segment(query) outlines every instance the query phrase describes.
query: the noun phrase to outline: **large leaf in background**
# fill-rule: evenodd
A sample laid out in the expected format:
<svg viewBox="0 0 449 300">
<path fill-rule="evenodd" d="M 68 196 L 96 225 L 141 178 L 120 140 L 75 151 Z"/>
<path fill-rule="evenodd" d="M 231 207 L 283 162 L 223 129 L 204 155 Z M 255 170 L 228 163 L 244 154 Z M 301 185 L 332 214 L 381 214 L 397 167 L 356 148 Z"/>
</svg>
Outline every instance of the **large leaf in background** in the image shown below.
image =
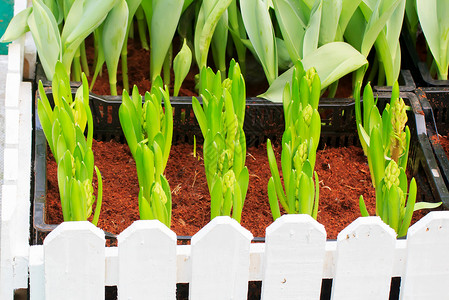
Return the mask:
<svg viewBox="0 0 449 300">
<path fill-rule="evenodd" d="M 320 34 L 319 39 L 320 45 L 335 41 L 336 39 L 337 31 L 342 10 L 342 4 L 343 0 L 336 0 L 332 1 L 323 1 L 322 8 L 322 15 L 321 17 L 322 21 L 320 25 Z"/>
<path fill-rule="evenodd" d="M 216 26 L 212 40 L 212 53 L 214 62 L 216 67 L 222 74 L 222 78 L 225 78 L 226 74 L 226 51 L 228 36 L 228 13 L 226 10 L 222 15 Z"/>
<path fill-rule="evenodd" d="M 445 0 L 416 0 L 416 6 L 420 23 L 427 43 L 434 58 L 438 69 L 439 79 L 448 80 L 449 48 L 448 46 L 449 42 L 449 20 L 448 16 L 449 8 L 449 1 Z"/>
<path fill-rule="evenodd" d="M 399 41 L 399 37 L 401 32 L 404 17 L 406 0 L 402 0 L 393 11 L 393 13 L 386 23 L 385 29 L 381 31 L 375 43 L 376 51 L 382 62 L 384 67 L 387 82 L 387 85 L 392 86 L 398 79 L 401 67 L 401 53 Z"/>
<path fill-rule="evenodd" d="M 128 23 L 128 6 L 126 0 L 120 0 L 111 10 L 105 20 L 104 25 L 103 23 L 102 39 L 104 58 L 106 62 L 109 76 L 109 81 L 111 85 L 111 95 L 117 95 L 116 86 L 117 78 L 117 67 L 125 37 L 128 29 L 123 25 Z"/>
<path fill-rule="evenodd" d="M 32 34 L 39 56 L 42 65 L 46 75 L 49 80 L 52 80 L 55 70 L 56 62 L 61 59 L 62 56 L 61 41 L 57 24 L 53 14 L 40 0 L 33 0 L 33 10 L 28 19 L 28 25 Z"/>
<path fill-rule="evenodd" d="M 76 52 L 81 44 L 89 34 L 91 34 L 104 20 L 109 12 L 115 4 L 117 0 L 104 0 L 100 1 L 94 0 L 75 0 L 70 9 L 61 36 L 61 40 L 63 52 L 63 56 L 62 61 L 68 71 L 70 71 L 71 63 Z"/>
<path fill-rule="evenodd" d="M 410 37 L 415 44 L 416 42 L 416 35 L 418 27 L 419 21 L 417 13 L 416 4 L 416 0 L 406 0 L 405 16 L 404 21 L 408 29 Z"/>
<path fill-rule="evenodd" d="M 0 42 L 11 42 L 19 38 L 24 34 L 30 30 L 27 23 L 29 16 L 34 8 L 30 7 L 29 7 L 24 10 L 23 10 L 13 17 L 0 40 Z"/>
<path fill-rule="evenodd" d="M 347 74 L 358 69 L 367 63 L 366 58 L 349 44 L 342 42 L 332 42 L 334 43 L 329 43 L 319 48 L 314 52 L 302 60 L 305 71 L 313 66 L 316 70 L 321 80 L 321 88 L 324 89 L 332 83 Z M 289 82 L 291 86 L 291 80 L 294 68 L 290 68 L 276 79 L 266 92 L 259 96 L 274 102 L 282 102 L 282 96 L 285 84 Z"/>
<path fill-rule="evenodd" d="M 179 21 L 184 1 L 182 0 L 153 0 L 152 7 L 152 13 L 150 39 L 151 54 L 150 61 L 150 68 L 152 81 L 160 74 L 164 60 L 167 55 L 168 50 L 170 46 Z"/>
<path fill-rule="evenodd" d="M 267 4 L 260 0 L 247 0 L 243 1 L 240 1 L 240 7 L 244 24 L 246 31 L 264 71 L 270 85 L 278 75 L 277 48 L 276 49 L 275 37 Z"/>
<path fill-rule="evenodd" d="M 222 15 L 226 10 L 232 1 L 233 0 L 204 0 L 199 11 L 194 36 L 194 47 L 195 57 L 200 70 L 207 65 L 207 58 L 209 49 L 214 32 L 217 25 Z"/>
<path fill-rule="evenodd" d="M 322 6 L 323 0 L 319 0 L 315 2 L 315 3 L 311 11 L 310 16 L 309 22 L 306 29 L 304 37 L 302 53 L 302 58 L 303 58 L 314 52 L 318 48 L 318 44 L 320 33 L 320 26 L 321 20 Z"/>
<path fill-rule="evenodd" d="M 343 35 L 350 20 L 354 13 L 357 9 L 359 5 L 362 0 L 342 0 L 342 5 L 340 17 L 339 22 L 339 35 L 340 33 L 341 37 L 337 37 L 342 40 L 342 35 Z"/>
<path fill-rule="evenodd" d="M 301 10 L 297 1 L 285 0 L 273 0 L 277 20 L 281 30 L 283 39 L 292 61 L 296 61 L 302 58 L 303 41 L 306 27 L 307 23 L 302 18 L 303 13 L 301 13 Z"/>
</svg>

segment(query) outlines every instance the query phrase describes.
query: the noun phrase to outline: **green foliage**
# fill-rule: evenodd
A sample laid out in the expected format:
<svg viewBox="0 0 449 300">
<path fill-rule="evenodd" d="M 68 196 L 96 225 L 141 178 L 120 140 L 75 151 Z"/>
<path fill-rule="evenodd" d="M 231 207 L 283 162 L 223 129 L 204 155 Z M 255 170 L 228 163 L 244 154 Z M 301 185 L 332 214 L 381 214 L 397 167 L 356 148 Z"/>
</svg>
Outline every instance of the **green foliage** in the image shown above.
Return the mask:
<svg viewBox="0 0 449 300">
<path fill-rule="evenodd" d="M 320 81 L 316 71 L 312 68 L 305 72 L 302 63 L 298 61 L 293 72 L 292 85 L 286 84 L 284 89 L 283 100 L 285 123 L 285 129 L 282 139 L 282 145 L 281 164 L 285 190 L 282 185 L 274 153 L 270 139 L 267 143 L 268 159 L 272 176 L 268 184 L 268 193 L 270 205 L 274 221 L 280 216 L 279 201 L 287 213 L 308 214 L 316 219 L 318 210 L 319 198 L 319 192 L 318 177 L 314 169 L 316 158 L 316 153 L 319 141 L 321 129 L 321 119 L 317 110 L 321 90 Z"/>
<path fill-rule="evenodd" d="M 49 1 L 33 0 L 33 6 L 18 14 L 14 17 L 2 38 L 2 42 L 12 41 L 18 38 L 27 31 L 31 31 L 40 59 L 46 75 L 49 80 L 53 79 L 56 63 L 59 59 L 65 65 L 66 72 L 70 74 L 73 58 L 79 58 L 80 54 L 80 48 L 86 37 L 92 33 L 104 20 L 117 1 L 115 0 L 105 0 L 101 1 L 91 0 L 85 0 L 65 1 L 61 3 L 53 1 Z M 81 80 L 80 67 L 75 64 L 74 71 L 76 80 Z M 60 32 L 58 25 L 62 23 L 63 15 L 65 21 Z M 117 23 L 116 26 L 123 26 Z M 50 5 L 50 9 L 46 4 Z"/>
<path fill-rule="evenodd" d="M 211 219 L 217 216 L 226 215 L 230 216 L 232 211 L 232 217 L 240 223 L 242 210 L 248 186 L 249 176 L 248 170 L 245 165 L 246 155 L 246 141 L 243 127 L 246 99 L 245 84 L 238 64 L 232 60 L 229 69 L 228 78 L 222 82 L 220 72 L 215 73 L 209 68 L 204 68 L 200 74 L 200 92 L 202 99 L 202 106 L 197 98 L 193 97 L 192 103 L 194 112 L 199 124 L 204 138 L 203 151 L 204 162 L 209 190 L 211 197 Z"/>
<path fill-rule="evenodd" d="M 163 175 L 168 159 L 172 141 L 173 131 L 173 110 L 170 101 L 168 87 L 163 88 L 162 78 L 157 77 L 153 84 L 151 92 L 146 91 L 143 104 L 142 99 L 136 86 L 134 86 L 131 98 L 125 89 L 122 98 L 122 103 L 119 109 L 119 115 L 120 121 L 123 131 L 136 165 L 140 191 L 138 196 L 140 217 L 142 219 L 157 219 L 169 227 L 171 222 L 171 212 L 172 208 L 171 193 L 168 181 Z"/>
<path fill-rule="evenodd" d="M 405 171 L 407 166 L 410 140 L 410 130 L 406 124 L 407 120 L 406 110 L 409 109 L 404 103 L 403 99 L 399 97 L 399 88 L 397 82 L 393 86 L 391 101 L 386 106 L 381 116 L 376 105 L 371 88 L 369 84 L 365 87 L 363 95 L 363 121 L 360 109 L 360 89 L 356 89 L 357 117 L 357 125 L 359 132 L 359 137 L 368 160 L 372 181 L 376 191 L 376 215 L 396 231 L 399 237 L 406 235 L 414 211 L 418 208 L 433 208 L 438 206 L 442 203 L 427 203 L 421 202 L 419 207 L 415 203 L 417 190 L 415 178 L 408 184 Z M 359 201 L 362 216 L 368 215 L 362 195 Z"/>
<path fill-rule="evenodd" d="M 438 79 L 446 80 L 448 79 L 449 57 L 449 20 L 447 17 L 447 13 L 449 10 L 449 2 L 444 0 L 428 0 L 424 1 L 420 0 L 416 0 L 416 7 L 420 24 L 428 46 L 436 64 Z"/>
<path fill-rule="evenodd" d="M 71 221 L 86 220 L 92 214 L 92 206 L 95 201 L 92 184 L 94 165 L 94 158 L 92 150 L 93 120 L 89 104 L 89 95 L 86 77 L 82 73 L 83 85 L 77 90 L 74 100 L 71 92 L 69 78 L 62 63 L 57 62 L 52 84 L 54 103 L 53 110 L 40 81 L 39 86 L 38 115 L 49 146 L 58 165 L 58 181 L 64 221 Z M 92 223 L 97 224 L 101 207 L 102 197 L 102 185 L 101 174 L 95 165 L 98 182 L 98 193 L 95 212 Z M 87 122 L 87 139 L 83 136 Z"/>
</svg>

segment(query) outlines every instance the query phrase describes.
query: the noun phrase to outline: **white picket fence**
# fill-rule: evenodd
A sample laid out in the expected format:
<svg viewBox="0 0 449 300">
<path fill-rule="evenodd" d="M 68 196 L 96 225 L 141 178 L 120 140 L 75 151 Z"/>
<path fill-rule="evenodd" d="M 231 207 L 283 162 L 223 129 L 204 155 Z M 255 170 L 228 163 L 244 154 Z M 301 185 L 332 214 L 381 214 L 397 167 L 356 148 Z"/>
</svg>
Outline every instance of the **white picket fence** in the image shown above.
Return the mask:
<svg viewBox="0 0 449 300">
<path fill-rule="evenodd" d="M 189 283 L 189 299 L 246 299 L 249 281 L 262 281 L 262 299 L 319 299 L 322 278 L 332 278 L 332 299 L 387 299 L 392 277 L 401 277 L 400 299 L 449 299 L 449 212 L 432 212 L 411 228 L 406 239 L 397 240 L 392 230 L 375 217 L 358 219 L 339 234 L 337 241 L 327 241 L 324 227 L 307 216 L 293 215 L 284 216 L 267 228 L 266 243 L 251 243 L 252 235 L 231 219 L 223 217 L 216 218 L 193 237 L 190 245 L 177 245 L 174 233 L 156 221 L 138 221 L 119 235 L 117 247 L 105 247 L 104 233 L 88 222 L 63 223 L 46 238 L 43 246 L 29 246 L 29 236 L 31 129 L 31 83 L 22 81 L 24 77 L 32 78 L 36 52 L 30 35 L 10 45 L 5 106 L 5 124 L 4 183 L 2 187 L 0 239 L 0 300 L 12 300 L 14 289 L 29 287 L 30 299 L 104 299 L 104 286 L 117 286 L 119 299 L 175 299 L 176 283 Z M 15 0 L 15 12 L 23 10 L 30 1 Z"/>
<path fill-rule="evenodd" d="M 449 212 L 432 212 L 410 228 L 407 239 L 396 239 L 395 232 L 377 217 L 359 218 L 340 233 L 336 241 L 327 241 L 324 227 L 307 215 L 284 215 L 266 229 L 266 243 L 251 243 L 253 235 L 229 217 L 217 217 L 192 237 L 191 245 L 177 245 L 176 235 L 158 221 L 136 221 L 118 236 L 118 247 L 105 247 L 105 237 L 103 232 L 88 222 L 71 222 L 63 223 L 47 236 L 42 246 L 31 246 L 29 258 L 30 299 L 90 299 L 95 300 L 104 299 L 105 286 L 117 286 L 119 299 L 176 299 L 176 283 L 189 283 L 189 299 L 247 299 L 248 281 L 262 281 L 262 299 L 320 299 L 322 278 L 333 278 L 332 299 L 388 299 L 392 277 L 401 277 L 400 299 L 449 299 Z"/>
</svg>

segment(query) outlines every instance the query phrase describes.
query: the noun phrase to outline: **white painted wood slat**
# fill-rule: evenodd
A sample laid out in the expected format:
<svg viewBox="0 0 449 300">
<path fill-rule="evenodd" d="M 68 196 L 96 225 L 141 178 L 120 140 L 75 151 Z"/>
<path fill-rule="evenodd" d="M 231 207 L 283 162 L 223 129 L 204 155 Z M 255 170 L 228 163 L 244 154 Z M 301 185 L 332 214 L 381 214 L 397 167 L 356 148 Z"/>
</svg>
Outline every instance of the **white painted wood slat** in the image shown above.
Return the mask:
<svg viewBox="0 0 449 300">
<path fill-rule="evenodd" d="M 388 299 L 393 268 L 396 238 L 396 233 L 378 217 L 360 217 L 340 232 L 337 238 L 337 249 L 336 256 L 335 277 L 333 281 L 332 294 L 332 299 L 336 300 L 365 299 Z"/>
<path fill-rule="evenodd" d="M 408 232 L 407 239 L 407 257 L 405 269 L 405 273 L 401 281 L 401 299 L 448 299 L 449 295 L 449 215 L 445 212 L 431 212 L 411 227 Z"/>
<path fill-rule="evenodd" d="M 176 234 L 158 220 L 135 221 L 135 222 L 118 236 L 118 256 L 119 254 L 118 267 L 119 272 L 118 293 L 119 299 L 147 299 L 151 294 L 151 299 L 176 299 Z"/>
<path fill-rule="evenodd" d="M 191 282 L 189 286 L 189 299 L 195 300 L 204 299 L 213 299 L 217 300 L 222 299 L 246 299 L 248 286 L 249 270 L 249 260 L 250 242 L 253 237 L 251 233 L 242 227 L 234 220 L 228 217 L 216 217 L 196 234 L 192 237 L 191 246 L 191 253 L 192 275 Z"/>
<path fill-rule="evenodd" d="M 265 260 L 264 264 L 265 268 L 265 273 L 262 285 L 262 299 L 319 299 L 320 295 L 325 251 L 326 237 L 324 226 L 320 224 L 308 215 L 284 215 L 267 228 L 266 233 Z"/>
<path fill-rule="evenodd" d="M 104 299 L 105 267 L 105 239 L 103 231 L 96 227 L 91 223 L 87 221 L 79 221 L 77 222 L 65 222 L 60 225 L 49 234 L 44 241 L 44 258 L 45 290 L 46 300 L 77 300 L 81 299 L 88 300 L 93 300 Z"/>
</svg>

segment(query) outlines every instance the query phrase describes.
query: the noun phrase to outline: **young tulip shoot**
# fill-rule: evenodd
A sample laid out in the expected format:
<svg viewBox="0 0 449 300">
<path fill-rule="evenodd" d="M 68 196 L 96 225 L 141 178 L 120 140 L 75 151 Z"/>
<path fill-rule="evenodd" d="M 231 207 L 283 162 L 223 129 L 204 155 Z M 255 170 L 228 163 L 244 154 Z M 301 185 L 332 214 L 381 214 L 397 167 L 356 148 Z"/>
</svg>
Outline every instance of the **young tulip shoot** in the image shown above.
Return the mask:
<svg viewBox="0 0 449 300">
<path fill-rule="evenodd" d="M 146 92 L 143 103 L 140 95 L 136 86 L 134 86 L 131 97 L 125 89 L 122 98 L 122 103 L 119 109 L 119 116 L 121 125 L 126 139 L 133 157 L 136 163 L 137 172 L 139 183 L 139 193 L 138 198 L 140 219 L 157 219 L 169 227 L 171 223 L 171 212 L 172 208 L 171 193 L 168 181 L 163 175 L 167 163 L 172 142 L 173 130 L 173 112 L 169 97 L 168 87 L 163 88 L 162 78 L 157 77 L 153 84 L 151 92 Z"/>
<path fill-rule="evenodd" d="M 410 138 L 410 131 L 407 125 L 407 112 L 409 108 L 399 96 L 399 87 L 396 81 L 393 87 L 391 101 L 387 104 L 381 116 L 376 105 L 371 88 L 368 84 L 365 88 L 363 96 L 363 121 L 361 117 L 360 93 L 356 92 L 356 114 L 360 140 L 368 160 L 372 180 L 376 193 L 376 215 L 397 232 L 399 237 L 406 235 L 414 210 L 425 208 L 435 208 L 442 203 L 430 203 L 420 202 L 419 206 L 415 204 L 417 189 L 414 177 L 409 185 L 405 171 L 407 166 Z M 362 216 L 368 216 L 363 198 L 361 195 L 359 203 Z"/>
<path fill-rule="evenodd" d="M 98 191 L 94 216 L 92 223 L 97 226 L 102 200 L 102 180 L 100 172 L 94 164 L 94 158 L 92 150 L 93 120 L 89 104 L 89 94 L 86 76 L 82 74 L 83 85 L 77 90 L 74 100 L 71 93 L 69 77 L 62 63 L 58 61 L 52 83 L 54 102 L 53 110 L 40 81 L 39 86 L 38 114 L 46 138 L 58 166 L 57 173 L 59 190 L 64 221 L 77 221 L 86 220 L 90 217 L 95 199 L 92 182 L 94 167 L 98 181 Z M 83 135 L 87 122 L 87 139 Z"/>
<path fill-rule="evenodd" d="M 202 106 L 197 98 L 193 97 L 192 103 L 194 112 L 199 124 L 204 138 L 203 153 L 206 176 L 211 197 L 211 219 L 217 216 L 228 215 L 240 222 L 242 210 L 248 187 L 249 175 L 245 162 L 246 158 L 246 140 L 243 128 L 246 101 L 245 84 L 239 66 L 235 61 L 231 61 L 227 78 L 222 83 L 220 72 L 215 73 L 209 68 L 203 68 L 200 74 L 200 92 L 202 99 Z"/>
<path fill-rule="evenodd" d="M 283 99 L 285 122 L 285 129 L 282 139 L 282 149 L 281 160 L 284 188 L 283 188 L 272 145 L 270 140 L 267 141 L 267 149 L 268 159 L 272 176 L 268 184 L 268 193 L 270 206 L 274 220 L 280 217 L 279 202 L 287 213 L 296 214 L 308 214 L 316 219 L 318 211 L 319 193 L 318 177 L 314 169 L 321 128 L 321 119 L 317 110 L 321 89 L 319 77 L 313 68 L 305 72 L 300 61 L 295 64 L 292 81 L 292 89 L 288 83 L 284 89 Z"/>
</svg>

